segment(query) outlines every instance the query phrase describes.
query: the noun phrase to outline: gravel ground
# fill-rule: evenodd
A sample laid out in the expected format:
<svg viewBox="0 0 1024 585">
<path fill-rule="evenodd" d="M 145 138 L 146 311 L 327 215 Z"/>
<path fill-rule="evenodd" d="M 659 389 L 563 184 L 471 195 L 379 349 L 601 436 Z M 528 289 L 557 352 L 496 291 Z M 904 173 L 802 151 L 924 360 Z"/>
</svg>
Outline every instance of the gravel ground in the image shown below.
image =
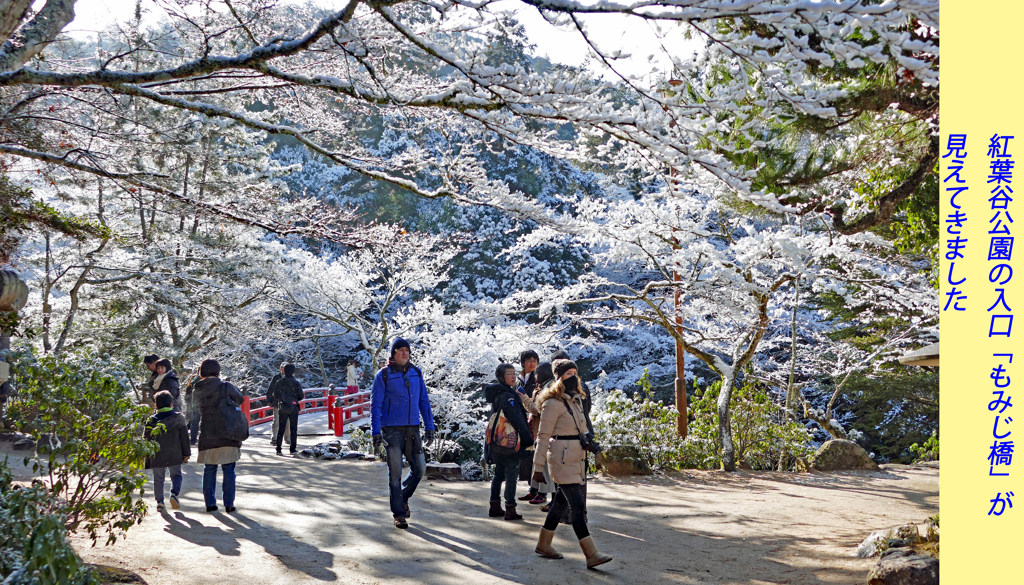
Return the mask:
<svg viewBox="0 0 1024 585">
<path fill-rule="evenodd" d="M 205 513 L 201 492 L 201 465 L 186 464 L 182 509 L 150 514 L 117 545 L 91 547 L 87 540 L 75 540 L 85 560 L 138 571 L 151 585 L 211 583 L 263 584 L 312 582 L 481 585 L 491 583 L 580 583 L 863 584 L 874 561 L 852 557 L 853 549 L 871 531 L 908 522 L 921 522 L 938 511 L 938 467 L 892 466 L 882 471 L 797 474 L 758 472 L 689 472 L 630 479 L 593 478 L 589 488 L 590 529 L 600 549 L 616 558 L 598 570 L 588 571 L 570 526 L 560 526 L 554 544 L 567 557 L 562 560 L 544 560 L 532 552 L 543 517 L 537 506 L 521 505 L 524 521 L 512 522 L 487 518 L 488 486 L 483 483 L 424 480 L 411 502 L 412 516 L 408 531 L 393 527 L 386 496 L 387 469 L 381 462 L 321 461 L 277 456 L 263 434 L 247 441 L 238 469 L 237 513 Z M 299 437 L 300 446 L 309 446 L 323 438 Z"/>
</svg>

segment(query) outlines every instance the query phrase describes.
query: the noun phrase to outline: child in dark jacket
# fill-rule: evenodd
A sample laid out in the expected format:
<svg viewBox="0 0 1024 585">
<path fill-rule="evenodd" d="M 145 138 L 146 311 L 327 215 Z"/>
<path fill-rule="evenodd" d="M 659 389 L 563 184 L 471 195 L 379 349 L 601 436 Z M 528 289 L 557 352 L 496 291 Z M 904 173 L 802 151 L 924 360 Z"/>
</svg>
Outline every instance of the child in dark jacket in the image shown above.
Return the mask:
<svg viewBox="0 0 1024 585">
<path fill-rule="evenodd" d="M 188 461 L 191 455 L 188 429 L 184 417 L 173 409 L 174 398 L 170 392 L 160 391 L 154 397 L 158 411 L 146 423 L 144 438 L 158 442 L 159 450 L 150 458 L 150 466 L 153 472 L 154 484 L 154 492 L 158 510 L 162 512 L 166 509 L 164 503 L 164 489 L 165 471 L 170 469 L 171 483 L 170 503 L 173 509 L 180 509 L 178 497 L 182 486 L 181 464 Z"/>
</svg>

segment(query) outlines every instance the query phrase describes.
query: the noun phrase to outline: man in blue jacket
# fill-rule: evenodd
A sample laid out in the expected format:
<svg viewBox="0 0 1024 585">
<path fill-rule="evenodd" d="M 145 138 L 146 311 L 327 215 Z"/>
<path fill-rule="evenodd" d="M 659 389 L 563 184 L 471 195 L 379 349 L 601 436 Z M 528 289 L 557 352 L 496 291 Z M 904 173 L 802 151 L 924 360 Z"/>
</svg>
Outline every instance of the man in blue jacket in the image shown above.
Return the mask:
<svg viewBox="0 0 1024 585">
<path fill-rule="evenodd" d="M 435 429 L 427 391 L 421 371 L 410 363 L 411 352 L 409 342 L 397 336 L 391 343 L 389 364 L 381 369 L 375 377 L 371 392 L 371 428 L 374 450 L 378 452 L 381 445 L 385 446 L 389 471 L 390 506 L 396 528 L 408 528 L 407 519 L 411 516 L 408 502 L 424 474 L 426 465 L 419 431 L 421 415 L 425 428 L 423 440 L 428 446 L 433 442 Z M 402 455 L 410 462 L 410 474 L 403 489 L 402 474 Z"/>
</svg>

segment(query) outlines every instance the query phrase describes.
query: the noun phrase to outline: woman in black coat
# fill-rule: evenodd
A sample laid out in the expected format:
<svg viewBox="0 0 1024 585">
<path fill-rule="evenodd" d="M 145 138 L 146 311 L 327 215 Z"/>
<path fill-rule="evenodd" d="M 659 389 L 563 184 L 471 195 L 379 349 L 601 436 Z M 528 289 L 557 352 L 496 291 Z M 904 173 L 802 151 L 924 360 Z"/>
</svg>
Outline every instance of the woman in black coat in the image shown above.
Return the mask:
<svg viewBox="0 0 1024 585">
<path fill-rule="evenodd" d="M 197 462 L 205 464 L 203 484 L 203 489 L 207 512 L 217 511 L 215 492 L 217 466 L 220 465 L 223 471 L 223 482 L 222 489 L 224 505 L 227 512 L 235 511 L 234 501 L 235 491 L 235 464 L 240 458 L 241 441 L 230 439 L 226 436 L 226 430 L 220 407 L 221 400 L 226 396 L 237 405 L 242 405 L 243 396 L 232 384 L 220 380 L 220 366 L 216 360 L 209 359 L 202 362 L 200 369 L 201 380 L 196 384 L 193 394 L 194 405 L 200 410 L 200 420 L 198 445 L 199 451 Z"/>
</svg>

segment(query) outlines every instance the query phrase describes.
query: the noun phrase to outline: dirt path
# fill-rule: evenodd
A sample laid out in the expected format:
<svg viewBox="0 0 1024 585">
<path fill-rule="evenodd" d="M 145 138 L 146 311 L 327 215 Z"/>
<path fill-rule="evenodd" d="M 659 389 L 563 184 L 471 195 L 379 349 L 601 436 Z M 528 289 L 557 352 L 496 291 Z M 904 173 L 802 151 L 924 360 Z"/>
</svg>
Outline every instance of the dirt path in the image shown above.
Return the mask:
<svg viewBox="0 0 1024 585">
<path fill-rule="evenodd" d="M 938 510 L 938 468 L 905 468 L 869 473 L 804 474 L 692 472 L 629 480 L 593 479 L 589 489 L 590 530 L 602 550 L 616 557 L 600 571 L 587 571 L 570 527 L 560 526 L 554 545 L 567 556 L 559 561 L 541 559 L 532 552 L 543 516 L 536 506 L 520 505 L 525 521 L 511 522 L 486 518 L 488 490 L 484 483 L 424 481 L 412 501 L 411 529 L 404 531 L 393 528 L 386 497 L 387 468 L 379 462 L 323 462 L 277 457 L 265 439 L 248 440 L 238 467 L 237 513 L 205 513 L 201 492 L 201 466 L 186 465 L 182 510 L 158 514 L 155 510 L 121 542 L 108 548 L 76 542 L 86 560 L 136 570 L 152 585 L 211 583 L 261 584 L 322 582 L 484 585 L 490 583 L 788 583 L 792 584 L 863 583 L 872 561 L 851 557 L 851 551 L 869 531 L 911 521 L 920 522 Z"/>
</svg>

